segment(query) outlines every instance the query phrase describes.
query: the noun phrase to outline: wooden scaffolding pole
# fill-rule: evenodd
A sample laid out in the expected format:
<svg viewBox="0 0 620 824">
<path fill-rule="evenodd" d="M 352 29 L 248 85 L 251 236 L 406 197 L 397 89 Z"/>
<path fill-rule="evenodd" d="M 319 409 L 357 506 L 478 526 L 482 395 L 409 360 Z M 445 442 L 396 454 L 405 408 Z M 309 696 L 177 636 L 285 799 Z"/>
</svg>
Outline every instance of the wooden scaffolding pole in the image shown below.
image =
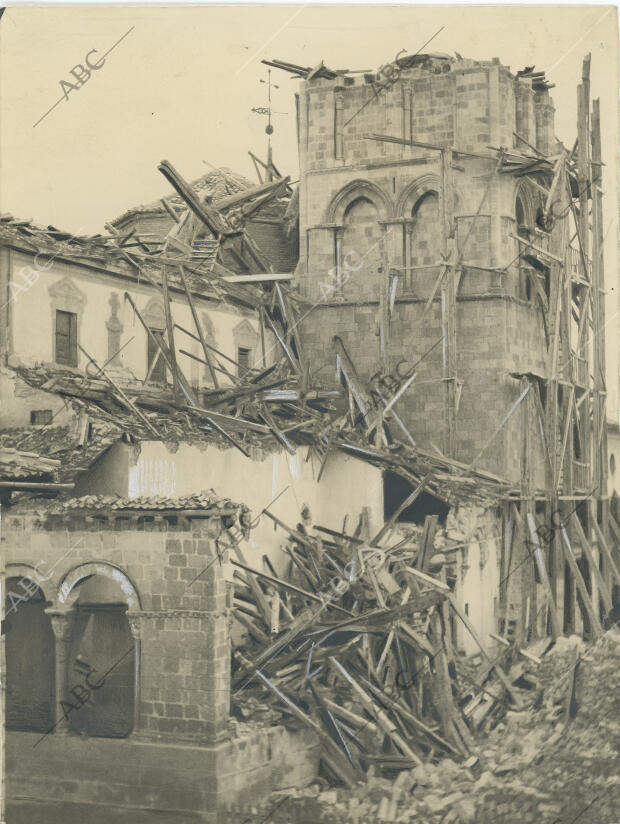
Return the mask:
<svg viewBox="0 0 620 824">
<path fill-rule="evenodd" d="M 446 264 L 447 271 L 442 281 L 441 294 L 441 305 L 443 348 L 443 375 L 446 386 L 447 429 L 444 450 L 447 457 L 457 457 L 457 429 L 456 425 L 457 405 L 457 356 L 456 297 L 458 280 L 457 275 L 458 267 L 449 263 L 454 234 L 454 194 L 452 160 L 452 151 L 443 148 L 440 155 L 441 165 L 441 235 L 442 256 Z"/>
<path fill-rule="evenodd" d="M 592 217 L 592 279 L 593 341 L 594 364 L 593 377 L 593 420 L 594 424 L 593 445 L 594 483 L 599 497 L 607 498 L 607 447 L 606 422 L 605 346 L 605 303 L 604 280 L 602 194 L 601 184 L 602 176 L 602 164 L 599 99 L 595 99 L 593 105 L 591 125 L 592 167 L 591 175 Z"/>
</svg>

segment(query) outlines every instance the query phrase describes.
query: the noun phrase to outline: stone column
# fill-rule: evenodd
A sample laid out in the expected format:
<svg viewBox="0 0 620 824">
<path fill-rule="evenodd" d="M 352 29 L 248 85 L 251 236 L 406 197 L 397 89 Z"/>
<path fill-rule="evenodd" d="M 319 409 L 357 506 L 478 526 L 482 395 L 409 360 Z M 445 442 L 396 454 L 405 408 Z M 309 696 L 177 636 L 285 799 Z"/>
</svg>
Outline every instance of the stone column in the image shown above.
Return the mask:
<svg viewBox="0 0 620 824">
<path fill-rule="evenodd" d="M 68 658 L 75 614 L 73 610 L 58 610 L 50 609 L 45 611 L 50 617 L 51 623 L 55 638 L 55 698 L 54 711 L 55 733 L 67 733 L 67 726 L 62 723 L 65 719 L 65 713 L 60 703 L 67 700 Z"/>
<path fill-rule="evenodd" d="M 334 253 L 336 273 L 336 277 L 333 283 L 333 294 L 329 296 L 330 298 L 341 299 L 344 295 L 344 287 L 342 270 L 343 258 L 342 244 L 345 227 L 340 225 L 334 229 Z"/>
<path fill-rule="evenodd" d="M 141 632 L 142 628 L 141 617 L 141 613 L 137 612 L 126 612 L 130 630 L 134 643 L 135 662 L 134 675 L 134 716 L 132 733 L 136 733 L 141 730 L 140 721 L 141 699 Z"/>
<path fill-rule="evenodd" d="M 403 267 L 404 265 L 403 291 L 411 292 L 415 289 L 414 277 L 414 273 L 411 269 L 411 251 L 414 222 L 406 218 L 404 225 L 405 234 Z"/>
</svg>

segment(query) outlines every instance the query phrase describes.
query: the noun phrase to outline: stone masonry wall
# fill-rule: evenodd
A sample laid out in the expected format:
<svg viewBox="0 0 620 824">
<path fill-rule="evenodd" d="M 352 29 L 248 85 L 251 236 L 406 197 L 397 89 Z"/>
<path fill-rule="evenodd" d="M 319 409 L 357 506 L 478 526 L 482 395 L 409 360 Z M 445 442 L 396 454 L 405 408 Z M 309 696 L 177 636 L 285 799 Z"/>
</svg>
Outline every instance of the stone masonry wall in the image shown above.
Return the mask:
<svg viewBox="0 0 620 824">
<path fill-rule="evenodd" d="M 457 298 L 457 379 L 462 382 L 457 417 L 457 459 L 470 462 L 484 446 L 520 394 L 519 383 L 509 372 L 544 373 L 545 332 L 536 298 L 527 297 L 519 264 L 515 205 L 520 182 L 510 175 L 495 174 L 496 159 L 488 147 L 518 147 L 517 132 L 531 142 L 550 144 L 554 110 L 548 94 L 534 93 L 529 79 L 516 77 L 496 60 L 482 63 L 455 60 L 403 70 L 397 82 L 378 94 L 363 76 L 304 81 L 299 95 L 300 203 L 300 259 L 295 276 L 300 290 L 313 307 L 301 326 L 302 346 L 314 372 L 333 359 L 333 336 L 340 335 L 362 379 L 367 379 L 381 368 L 379 328 L 381 291 L 386 292 L 390 275 L 398 274 L 388 339 L 388 370 L 402 359 L 412 366 L 442 337 L 442 316 L 439 292 L 427 314 L 422 312 L 442 269 L 442 254 L 450 251 L 450 241 L 443 236 L 444 194 L 440 151 L 431 147 L 456 147 L 451 166 L 456 254 L 464 266 Z M 420 446 L 444 448 L 447 420 L 442 347 L 440 343 L 419 365 L 415 384 L 398 403 L 398 412 Z M 519 478 L 520 456 L 514 435 L 515 415 L 482 457 L 481 465 L 515 481 Z M 371 134 L 393 135 L 433 146 L 408 146 L 368 139 Z M 528 217 L 533 221 L 535 194 L 528 193 Z"/>
<path fill-rule="evenodd" d="M 229 626 L 225 583 L 217 560 L 188 588 L 189 583 L 216 558 L 215 538 L 222 528 L 219 519 L 196 520 L 175 526 L 161 522 L 158 529 L 151 523 L 118 519 L 103 525 L 74 516 L 45 528 L 39 515 L 10 515 L 4 517 L 2 543 L 8 578 L 33 574 L 35 582 L 42 579 L 34 573 L 34 566 L 53 572 L 42 587 L 52 610 L 63 610 L 69 590 L 87 575 L 97 574 L 113 578 L 135 593 L 129 604 L 130 621 L 137 626 L 141 645 L 140 703 L 137 718 L 137 729 L 146 734 L 204 741 L 221 738 L 228 717 L 230 673 Z"/>
</svg>

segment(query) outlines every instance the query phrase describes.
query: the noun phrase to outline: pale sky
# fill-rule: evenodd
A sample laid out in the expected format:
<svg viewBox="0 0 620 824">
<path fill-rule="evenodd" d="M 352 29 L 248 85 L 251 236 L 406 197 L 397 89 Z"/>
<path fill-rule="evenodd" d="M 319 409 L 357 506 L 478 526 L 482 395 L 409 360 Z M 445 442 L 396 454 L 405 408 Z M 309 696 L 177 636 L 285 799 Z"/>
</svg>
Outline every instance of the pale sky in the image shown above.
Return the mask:
<svg viewBox="0 0 620 824">
<path fill-rule="evenodd" d="M 170 160 L 186 179 L 194 179 L 210 169 L 204 162 L 229 167 L 257 181 L 248 150 L 262 156 L 266 154 L 265 118 L 250 109 L 266 104 L 266 68 L 259 60 L 274 58 L 311 67 L 322 61 L 335 68 L 376 70 L 403 49 L 412 54 L 441 29 L 424 51 L 436 51 L 478 59 L 497 58 L 514 71 L 533 64 L 555 84 L 556 135 L 571 146 L 576 134 L 576 93 L 584 54 L 592 52 L 591 97 L 600 97 L 603 138 L 607 285 L 620 309 L 618 282 L 618 42 L 617 9 L 612 6 L 206 6 L 167 6 L 9 6 L 0 23 L 0 210 L 77 233 L 103 231 L 103 224 L 131 206 L 152 201 L 172 191 L 156 167 L 163 158 Z M 283 173 L 298 177 L 294 93 L 298 82 L 285 72 L 274 71 L 271 78 L 280 87 L 272 92 L 275 115 L 274 160 Z M 69 71 L 89 56 L 92 64 L 133 27 L 82 87 L 71 92 L 33 129 L 34 125 L 62 95 L 61 80 L 76 82 Z"/>
</svg>

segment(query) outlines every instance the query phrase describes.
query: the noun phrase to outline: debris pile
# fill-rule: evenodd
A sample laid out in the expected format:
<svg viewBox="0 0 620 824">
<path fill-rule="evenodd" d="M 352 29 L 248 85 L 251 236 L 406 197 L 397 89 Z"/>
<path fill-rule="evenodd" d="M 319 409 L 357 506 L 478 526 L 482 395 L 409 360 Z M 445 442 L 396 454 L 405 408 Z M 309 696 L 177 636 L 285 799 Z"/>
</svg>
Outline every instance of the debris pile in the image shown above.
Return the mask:
<svg viewBox="0 0 620 824">
<path fill-rule="evenodd" d="M 620 781 L 617 772 L 620 708 L 620 631 L 613 629 L 595 644 L 587 646 L 576 636 L 558 639 L 555 646 L 544 640 L 527 649 L 529 654 L 540 656 L 535 704 L 520 711 L 509 711 L 489 735 L 476 735 L 480 759 L 474 764 L 447 757 L 425 761 L 423 765 L 401 772 L 394 780 L 380 775 L 374 766 L 368 770 L 365 783 L 353 789 L 329 787 L 323 777 L 306 789 L 291 788 L 273 795 L 270 804 L 274 811 L 270 820 L 277 824 L 293 820 L 303 822 L 322 821 L 328 824 L 363 824 L 367 822 L 423 822 L 427 824 L 558 824 L 579 820 L 580 824 L 614 823 L 620 817 Z"/>
<path fill-rule="evenodd" d="M 22 451 L 0 445 L 0 478 L 21 480 L 42 479 L 48 480 L 59 465 L 59 461 L 44 457 L 35 452 Z"/>
<path fill-rule="evenodd" d="M 160 202 L 175 222 L 167 235 L 156 242 L 132 230 L 124 233 L 111 224 L 106 227 L 111 234 L 88 239 L 72 237 L 51 227 L 44 230 L 6 216 L 0 224 L 0 232 L 18 232 L 53 255 L 76 255 L 83 244 L 97 247 L 106 266 L 118 267 L 149 283 L 161 294 L 166 312 L 166 335 L 154 335 L 129 293 L 124 295 L 150 340 L 154 354 L 143 383 L 100 364 L 80 345 L 79 349 L 88 362 L 86 373 L 56 364 L 25 365 L 14 360 L 9 365 L 30 386 L 67 398 L 82 412 L 138 440 L 191 441 L 212 439 L 232 445 L 248 457 L 253 446 L 294 451 L 306 444 L 320 463 L 319 480 L 329 455 L 338 450 L 395 473 L 450 504 L 473 500 L 487 505 L 518 490 L 506 480 L 484 470 L 418 447 L 394 407 L 415 382 L 415 367 L 396 384 L 382 383 L 382 391 L 360 377 L 341 339 L 333 338 L 333 355 L 338 379 L 333 385 L 315 384 L 301 345 L 299 326 L 311 307 L 288 283 L 293 275 L 273 273 L 273 266 L 249 232 L 252 213 L 269 201 L 287 202 L 287 222 L 294 222 L 297 207 L 288 178 L 278 176 L 252 188 L 220 170 L 227 191 L 197 190 L 166 160 L 158 167 L 177 194 Z M 197 318 L 196 296 L 208 295 L 256 314 L 260 333 L 260 366 L 247 369 L 207 341 Z M 170 309 L 170 291 L 183 294 L 195 322 L 193 332 L 174 322 Z M 183 373 L 187 357 L 207 365 L 212 385 L 197 389 Z M 166 386 L 154 384 L 149 377 L 162 359 L 173 384 Z M 177 345 L 184 336 L 201 344 L 200 358 Z M 230 260 L 235 259 L 245 274 L 235 274 Z M 196 255 L 196 243 L 214 253 Z M 271 357 L 267 347 L 276 349 L 276 358 Z"/>
<path fill-rule="evenodd" d="M 456 579 L 443 551 L 436 551 L 434 540 L 438 527 L 438 516 L 427 516 L 423 527 L 412 525 L 405 537 L 387 546 L 393 534 L 390 520 L 372 539 L 362 518 L 354 535 L 321 527 L 310 528 L 307 511 L 294 530 L 267 511 L 266 515 L 288 534 L 282 549 L 288 556 L 288 570 L 279 577 L 266 555 L 263 559 L 265 572 L 249 566 L 239 546 L 234 544 L 234 612 L 248 637 L 233 653 L 233 712 L 244 721 L 257 713 L 277 710 L 286 723 L 311 728 L 322 742 L 322 767 L 328 778 L 350 787 L 374 774 L 390 777 L 447 756 L 454 763 L 477 763 L 474 731 L 499 722 L 508 709 L 520 709 L 535 699 L 536 680 L 529 670 L 539 662 L 533 654 L 517 650 L 500 637 L 503 651 L 498 660 L 490 660 L 467 615 L 460 610 L 451 593 Z M 479 645 L 484 666 L 469 677 L 454 651 L 451 620 L 461 620 Z"/>
<path fill-rule="evenodd" d="M 0 478 L 16 480 L 42 480 L 64 483 L 75 481 L 80 472 L 86 470 L 103 451 L 122 437 L 122 430 L 99 419 L 90 419 L 85 414 L 77 417 L 73 425 L 46 425 L 10 428 L 0 432 L 0 454 L 6 454 L 5 462 L 0 457 Z M 15 452 L 24 456 L 33 470 L 32 476 L 10 471 L 9 465 L 15 463 Z"/>
<path fill-rule="evenodd" d="M 516 492 L 514 486 L 492 473 L 405 442 L 397 442 L 390 410 L 396 397 L 385 398 L 386 410 L 370 413 L 369 399 L 373 390 L 359 380 L 349 359 L 350 368 L 340 371 L 344 386 L 333 388 L 309 386 L 298 355 L 299 345 L 283 318 L 289 317 L 292 327 L 296 326 L 294 309 L 277 283 L 273 295 L 280 297 L 280 309 L 271 321 L 266 307 L 265 315 L 284 353 L 281 360 L 267 368 L 251 368 L 240 374 L 233 372 L 239 365 L 216 349 L 212 366 L 219 371 L 227 371 L 227 386 L 197 390 L 190 385 L 162 338 L 154 338 L 167 364 L 177 374 L 178 388 L 124 380 L 116 374 L 109 374 L 92 360 L 91 376 L 70 367 L 47 364 L 29 366 L 13 362 L 12 367 L 28 385 L 67 398 L 83 415 L 136 440 L 161 440 L 169 442 L 214 442 L 232 445 L 249 458 L 253 446 L 268 450 L 285 449 L 292 454 L 305 445 L 319 463 L 318 480 L 330 456 L 339 451 L 401 476 L 416 489 L 415 497 L 407 501 L 406 508 L 425 490 L 451 505 L 462 503 L 493 504 L 501 497 Z M 337 362 L 342 368 L 344 348 L 338 340 L 335 344 Z M 205 344 L 205 353 L 214 348 Z"/>
</svg>

